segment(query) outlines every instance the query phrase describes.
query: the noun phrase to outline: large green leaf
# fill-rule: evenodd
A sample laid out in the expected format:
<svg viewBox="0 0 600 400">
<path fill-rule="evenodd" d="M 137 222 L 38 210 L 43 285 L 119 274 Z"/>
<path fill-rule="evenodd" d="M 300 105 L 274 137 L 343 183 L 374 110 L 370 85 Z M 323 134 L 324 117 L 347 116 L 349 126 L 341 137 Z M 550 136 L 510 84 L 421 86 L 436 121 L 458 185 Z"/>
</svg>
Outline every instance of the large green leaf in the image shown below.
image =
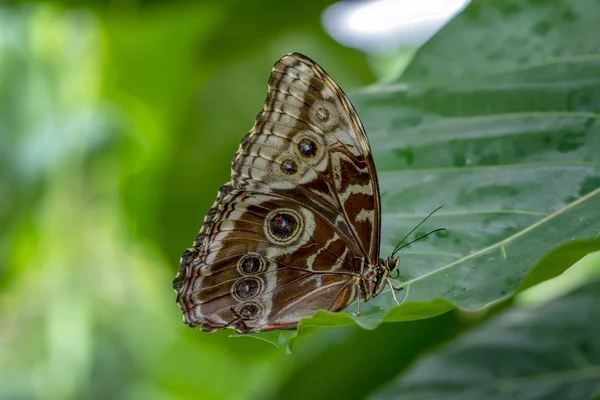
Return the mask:
<svg viewBox="0 0 600 400">
<path fill-rule="evenodd" d="M 551 82 L 554 76 L 539 74 L 540 69 L 556 69 L 565 72 L 571 67 L 582 69 L 593 66 L 584 61 L 598 61 L 598 37 L 589 32 L 595 32 L 598 19 L 598 2 L 593 0 L 524 1 L 505 0 L 473 0 L 461 14 L 445 26 L 444 31 L 434 37 L 420 49 L 416 61 L 407 67 L 400 81 L 435 81 L 448 82 L 451 78 L 469 81 L 478 76 L 487 79 L 490 75 L 502 81 L 512 79 L 523 72 L 527 73 L 527 82 L 545 80 Z M 563 74 L 564 79 L 582 81 L 582 76 Z"/>
<path fill-rule="evenodd" d="M 600 280 L 596 279 L 563 296 L 536 307 L 520 307 L 508 311 L 486 322 L 437 351 L 418 361 L 412 368 L 374 395 L 372 399 L 384 399 L 395 398 L 424 400 L 429 399 L 556 399 L 562 400 L 591 398 L 600 386 L 600 345 L 598 338 L 600 315 Z M 586 257 L 577 264 L 588 264 L 580 269 L 593 270 L 597 278 L 600 268 L 600 253 L 595 253 L 593 257 Z"/>
<path fill-rule="evenodd" d="M 401 252 L 402 263 L 399 280 L 405 289 L 397 293 L 403 303 L 396 307 L 389 290 L 361 307 L 360 318 L 355 317 L 356 304 L 341 314 L 318 312 L 313 318 L 299 322 L 298 334 L 303 335 L 320 327 L 357 324 L 372 329 L 383 321 L 403 321 L 434 316 L 456 307 L 468 310 L 476 310 L 511 296 L 528 273 L 547 253 L 563 244 L 595 237 L 600 231 L 600 121 L 600 54 L 587 54 L 600 48 L 600 37 L 587 37 L 578 46 L 564 50 L 563 38 L 574 33 L 592 31 L 594 22 L 586 13 L 600 10 L 599 3 L 586 2 L 588 11 L 569 14 L 574 20 L 566 24 L 561 13 L 539 13 L 536 7 L 517 8 L 509 16 L 497 10 L 513 2 L 475 1 L 420 51 L 399 83 L 373 86 L 356 92 L 351 97 L 366 126 L 378 170 L 382 200 L 382 256 L 388 255 L 398 241 L 436 207 L 444 206 L 408 239 L 414 238 L 433 228 L 444 227 L 448 230 L 422 240 Z M 523 18 L 532 26 L 547 23 L 552 24 L 552 35 L 531 38 L 519 44 L 517 52 L 537 55 L 527 63 L 509 56 L 516 43 L 492 39 L 485 48 L 488 56 L 454 57 L 442 50 L 463 46 L 462 53 L 477 52 L 480 43 L 465 42 L 463 38 L 477 35 L 485 37 L 520 29 Z M 553 266 L 554 275 L 564 271 L 572 262 L 558 263 Z M 456 70 L 462 61 L 467 71 L 476 70 L 476 74 L 457 75 Z M 563 0 L 555 4 L 580 10 L 575 1 Z M 450 67 L 443 74 L 444 63 L 438 57 L 448 57 Z M 433 80 L 417 71 L 437 71 Z M 591 250 L 582 244 L 578 259 Z M 507 54 L 508 62 L 502 56 L 495 63 L 493 54 Z M 545 51 L 537 52 L 540 42 Z"/>
</svg>

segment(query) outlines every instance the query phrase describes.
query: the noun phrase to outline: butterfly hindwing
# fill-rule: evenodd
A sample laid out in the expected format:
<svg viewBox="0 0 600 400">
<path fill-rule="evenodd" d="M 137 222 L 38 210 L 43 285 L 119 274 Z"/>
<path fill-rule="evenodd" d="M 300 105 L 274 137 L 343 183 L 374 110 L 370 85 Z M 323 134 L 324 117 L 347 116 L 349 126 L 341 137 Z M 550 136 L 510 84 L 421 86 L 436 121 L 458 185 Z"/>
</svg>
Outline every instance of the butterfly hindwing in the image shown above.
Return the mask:
<svg viewBox="0 0 600 400">
<path fill-rule="evenodd" d="M 205 330 L 212 330 L 230 324 L 237 329 L 245 332 L 286 327 L 304 317 L 310 316 L 319 309 L 336 311 L 354 297 L 355 276 L 342 272 L 353 270 L 353 256 L 330 222 L 293 200 L 268 194 L 235 190 L 221 192 L 212 212 L 208 214 L 194 247 L 186 252 L 182 258 L 182 266 L 176 286 L 186 322 L 195 325 L 202 323 Z M 245 318 L 236 318 L 242 309 L 246 310 Z"/>
</svg>

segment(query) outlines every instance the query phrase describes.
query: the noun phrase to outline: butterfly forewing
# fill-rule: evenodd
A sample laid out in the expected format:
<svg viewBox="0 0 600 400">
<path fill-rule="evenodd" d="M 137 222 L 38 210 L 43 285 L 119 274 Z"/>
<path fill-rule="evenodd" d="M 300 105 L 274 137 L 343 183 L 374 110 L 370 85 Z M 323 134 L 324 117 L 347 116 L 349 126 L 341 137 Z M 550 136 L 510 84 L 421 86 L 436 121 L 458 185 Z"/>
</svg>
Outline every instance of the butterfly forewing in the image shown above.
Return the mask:
<svg viewBox="0 0 600 400">
<path fill-rule="evenodd" d="M 299 54 L 291 54 L 276 62 L 270 78 L 268 96 L 263 111 L 258 114 L 254 127 L 242 141 L 232 164 L 232 182 L 223 186 L 192 248 L 182 255 L 180 271 L 173 284 L 186 322 L 194 327 L 202 323 L 204 331 L 231 326 L 242 333 L 295 326 L 300 318 L 312 316 L 319 309 L 337 311 L 346 307 L 356 296 L 361 262 L 377 263 L 379 255 L 379 197 L 377 180 L 368 142 L 360 121 L 346 96 L 330 77 L 313 61 Z"/>
<path fill-rule="evenodd" d="M 250 187 L 269 192 L 277 192 L 312 205 L 316 211 L 335 221 L 338 229 L 350 238 L 364 255 L 373 263 L 377 262 L 379 243 L 379 197 L 377 179 L 369 145 L 360 121 L 350 102 L 336 83 L 313 61 L 299 54 L 292 54 L 284 57 L 275 64 L 269 83 L 269 90 L 264 109 L 258 116 L 254 127 L 242 142 L 233 165 L 233 182 L 240 187 Z"/>
</svg>

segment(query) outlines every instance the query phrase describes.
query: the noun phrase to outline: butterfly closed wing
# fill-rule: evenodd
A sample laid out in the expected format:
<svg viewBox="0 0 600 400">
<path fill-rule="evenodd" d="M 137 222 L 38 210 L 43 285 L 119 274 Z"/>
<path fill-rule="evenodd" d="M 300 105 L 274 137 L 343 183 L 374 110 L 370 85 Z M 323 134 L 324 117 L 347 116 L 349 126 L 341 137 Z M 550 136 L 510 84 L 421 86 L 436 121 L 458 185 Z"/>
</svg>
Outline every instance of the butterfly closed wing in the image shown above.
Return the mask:
<svg viewBox="0 0 600 400">
<path fill-rule="evenodd" d="M 301 318 L 310 317 L 318 310 L 339 311 L 348 306 L 358 295 L 360 300 L 367 301 L 381 292 L 389 274 L 399 266 L 398 258 L 379 259 L 380 225 L 380 203 L 377 176 L 368 141 L 360 120 L 346 95 L 324 70 L 308 57 L 295 53 L 281 57 L 272 70 L 266 102 L 250 132 L 243 138 L 232 162 L 232 180 L 220 188 L 215 202 L 207 214 L 193 246 L 182 254 L 180 268 L 173 284 L 185 322 L 192 327 L 200 325 L 205 332 L 229 326 L 241 333 L 295 327 Z"/>
</svg>

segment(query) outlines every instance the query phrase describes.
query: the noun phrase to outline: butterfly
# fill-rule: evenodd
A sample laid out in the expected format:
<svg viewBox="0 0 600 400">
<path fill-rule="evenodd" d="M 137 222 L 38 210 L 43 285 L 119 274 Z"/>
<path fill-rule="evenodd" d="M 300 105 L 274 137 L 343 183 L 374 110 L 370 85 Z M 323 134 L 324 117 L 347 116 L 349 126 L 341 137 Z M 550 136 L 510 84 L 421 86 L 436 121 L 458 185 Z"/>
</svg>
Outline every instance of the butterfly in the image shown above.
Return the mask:
<svg viewBox="0 0 600 400">
<path fill-rule="evenodd" d="M 312 316 L 318 310 L 340 311 L 356 300 L 368 301 L 382 292 L 392 273 L 398 272 L 399 257 L 379 258 L 381 209 L 377 175 L 366 133 L 355 110 L 344 92 L 316 62 L 297 52 L 282 57 L 274 66 L 269 81 L 267 99 L 251 130 L 242 140 L 232 162 L 231 181 L 220 188 L 192 248 L 186 249 L 180 260 L 180 269 L 172 284 L 185 322 L 193 328 L 201 324 L 204 332 L 229 327 L 243 333 L 296 327 L 300 319 Z"/>
</svg>

